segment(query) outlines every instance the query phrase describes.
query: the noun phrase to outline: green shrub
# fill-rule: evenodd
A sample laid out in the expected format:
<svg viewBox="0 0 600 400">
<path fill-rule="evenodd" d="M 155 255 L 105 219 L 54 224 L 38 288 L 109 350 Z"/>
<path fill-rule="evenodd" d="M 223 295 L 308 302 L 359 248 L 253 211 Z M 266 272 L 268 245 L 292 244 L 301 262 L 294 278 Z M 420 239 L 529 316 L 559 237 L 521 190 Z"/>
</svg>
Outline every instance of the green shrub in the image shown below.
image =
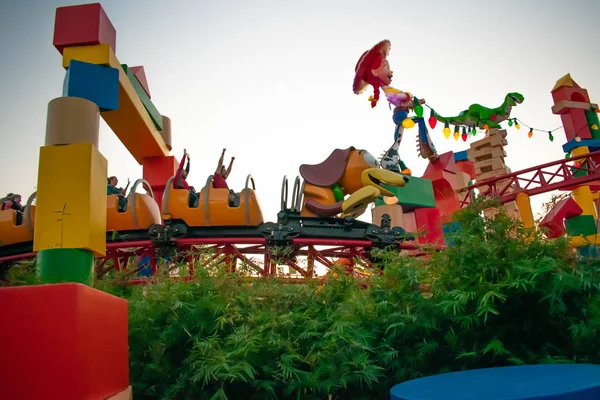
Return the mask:
<svg viewBox="0 0 600 400">
<path fill-rule="evenodd" d="M 147 399 L 376 399 L 387 398 L 390 387 L 402 381 L 422 376 L 465 369 L 510 365 L 544 363 L 600 362 L 600 302 L 598 272 L 599 261 L 579 260 L 563 240 L 545 241 L 539 233 L 528 231 L 502 213 L 493 220 L 479 218 L 476 208 L 471 208 L 456 215 L 462 229 L 452 237 L 455 245 L 440 253 L 432 253 L 429 259 L 411 258 L 387 252 L 379 252 L 383 274 L 374 274 L 366 281 L 348 277 L 340 271 L 330 275 L 322 286 L 315 282 L 295 285 L 281 283 L 274 279 L 262 279 L 249 283 L 238 275 L 197 268 L 195 281 L 186 283 L 167 280 L 145 287 L 117 289 L 103 282 L 100 289 L 128 298 L 130 308 L 130 374 L 136 397 Z"/>
</svg>

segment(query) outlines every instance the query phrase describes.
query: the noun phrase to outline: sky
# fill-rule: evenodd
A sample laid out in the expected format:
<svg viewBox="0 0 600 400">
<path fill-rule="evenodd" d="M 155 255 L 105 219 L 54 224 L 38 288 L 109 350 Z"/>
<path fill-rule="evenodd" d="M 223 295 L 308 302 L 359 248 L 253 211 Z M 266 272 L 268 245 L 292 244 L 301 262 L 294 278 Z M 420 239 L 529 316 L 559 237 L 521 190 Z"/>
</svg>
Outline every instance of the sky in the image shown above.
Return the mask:
<svg viewBox="0 0 600 400">
<path fill-rule="evenodd" d="M 355 65 L 362 53 L 384 38 L 393 42 L 388 60 L 394 73 L 392 85 L 423 99 L 441 115 L 456 115 L 474 102 L 491 107 L 499 106 L 508 92 L 521 92 L 526 99 L 511 115 L 538 129 L 550 130 L 562 125 L 559 117 L 551 113 L 551 90 L 557 80 L 567 73 L 589 92 L 592 102 L 600 102 L 600 51 L 596 50 L 599 33 L 600 0 L 521 0 L 487 1 L 465 0 L 376 1 L 330 0 L 279 1 L 203 0 L 194 1 L 108 0 L 100 2 L 117 31 L 116 55 L 121 63 L 144 66 L 155 107 L 172 120 L 173 154 L 180 158 L 185 147 L 192 155 L 192 167 L 188 182 L 199 190 L 216 167 L 222 148 L 227 148 L 226 157 L 236 156 L 229 182 L 231 189 L 242 190 L 247 175 L 252 173 L 265 220 L 274 221 L 279 208 L 282 178 L 287 174 L 292 185 L 301 164 L 321 163 L 334 149 L 352 146 L 368 150 L 377 157 L 393 143 L 392 113 L 384 100 L 372 110 L 366 93 L 357 96 L 351 91 Z M 22 0 L 4 6 L 0 16 L 0 78 L 0 168 L 4 173 L 0 182 L 0 193 L 15 192 L 27 196 L 36 188 L 39 149 L 44 143 L 47 103 L 60 96 L 65 72 L 61 65 L 61 56 L 52 44 L 55 8 L 80 3 L 63 0 Z M 537 133 L 529 140 L 525 127 L 518 130 L 509 127 L 506 164 L 514 171 L 564 158 L 561 147 L 566 138 L 560 129 L 551 143 L 545 134 Z M 102 120 L 99 149 L 108 160 L 108 175 L 116 175 L 122 183 L 142 177 L 142 169 Z M 422 175 L 428 163 L 415 152 L 416 129 L 406 130 L 400 155 L 416 177 Z M 466 150 L 471 141 L 483 138 L 481 133 L 467 142 L 444 139 L 440 123 L 430 134 L 439 153 Z M 534 213 L 551 195 L 532 197 Z"/>
</svg>

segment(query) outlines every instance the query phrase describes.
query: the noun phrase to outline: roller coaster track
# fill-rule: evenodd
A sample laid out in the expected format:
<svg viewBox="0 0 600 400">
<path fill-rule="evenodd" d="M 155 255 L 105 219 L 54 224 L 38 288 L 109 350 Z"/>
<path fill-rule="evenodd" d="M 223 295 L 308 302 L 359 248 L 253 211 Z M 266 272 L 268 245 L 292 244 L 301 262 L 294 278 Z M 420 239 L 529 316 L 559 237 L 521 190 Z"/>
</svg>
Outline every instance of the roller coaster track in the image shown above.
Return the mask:
<svg viewBox="0 0 600 400">
<path fill-rule="evenodd" d="M 501 204 L 514 201 L 518 193 L 525 193 L 531 196 L 558 190 L 566 190 L 591 183 L 600 180 L 600 166 L 593 160 L 600 158 L 600 150 L 567 159 L 563 159 L 499 176 L 482 180 L 459 190 L 460 193 L 466 192 L 465 198 L 461 200 L 461 207 L 465 207 L 472 203 L 474 199 L 473 189 L 479 189 L 478 197 L 489 198 L 497 198 Z"/>
<path fill-rule="evenodd" d="M 285 275 L 284 281 L 294 283 L 317 277 L 316 269 L 331 269 L 339 258 L 349 260 L 343 266 L 349 274 L 362 276 L 361 267 L 372 267 L 372 257 L 369 250 L 374 246 L 371 240 L 355 240 L 304 238 L 293 239 L 290 247 L 277 250 L 270 246 L 268 239 L 255 237 L 240 238 L 179 238 L 170 243 L 170 251 L 164 252 L 160 245 L 151 240 L 142 240 L 107 243 L 106 256 L 96 260 L 96 276 L 101 279 L 113 270 L 132 277 L 126 283 L 133 284 L 151 283 L 154 277 L 132 278 L 138 271 L 144 268 L 150 268 L 149 274 L 155 275 L 158 269 L 166 265 L 186 266 L 192 273 L 194 268 L 208 267 L 213 263 L 220 262 L 225 263 L 231 273 L 243 268 L 248 277 L 273 277 Z M 401 254 L 408 256 L 419 257 L 427 256 L 429 251 L 440 251 L 445 246 L 431 246 L 423 247 L 413 242 L 403 242 L 399 244 Z M 0 258 L 0 262 L 11 263 L 34 259 L 35 252 L 24 253 Z M 281 266 L 287 267 L 288 272 L 282 272 Z"/>
<path fill-rule="evenodd" d="M 174 272 L 177 279 L 192 275 L 194 268 L 208 268 L 215 263 L 223 263 L 226 269 L 248 278 L 277 277 L 292 283 L 316 278 L 336 265 L 342 266 L 348 274 L 359 276 L 364 275 L 364 267 L 372 267 L 376 259 L 372 249 L 392 249 L 406 256 L 423 257 L 446 247 L 416 244 L 414 236 L 400 227 L 391 227 L 390 215 L 383 215 L 380 225 L 363 222 L 350 217 L 336 218 L 305 217 L 301 215 L 303 185 L 297 176 L 291 194 L 291 206 L 288 207 L 288 179 L 284 176 L 281 195 L 281 210 L 277 216 L 277 222 L 267 222 L 254 226 L 230 226 L 188 226 L 183 220 L 173 219 L 146 229 L 121 232 L 117 235 L 107 234 L 106 256 L 96 259 L 95 270 L 97 278 L 101 279 L 108 276 L 111 271 L 116 271 L 124 284 L 148 283 L 156 279 L 155 275 Z M 20 262 L 35 259 L 32 241 L 0 248 L 0 265 L 13 265 Z"/>
</svg>

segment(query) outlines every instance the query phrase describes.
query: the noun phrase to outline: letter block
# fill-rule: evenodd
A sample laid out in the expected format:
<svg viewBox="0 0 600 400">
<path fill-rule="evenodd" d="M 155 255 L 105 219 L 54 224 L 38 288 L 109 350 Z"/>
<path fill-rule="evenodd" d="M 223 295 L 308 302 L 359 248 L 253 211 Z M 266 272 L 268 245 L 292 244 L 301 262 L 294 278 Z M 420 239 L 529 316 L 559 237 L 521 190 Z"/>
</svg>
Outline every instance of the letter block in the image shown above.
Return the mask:
<svg viewBox="0 0 600 400">
<path fill-rule="evenodd" d="M 91 143 L 80 143 L 61 146 L 41 146 L 38 177 L 36 215 L 36 227 L 34 235 L 34 251 L 38 252 L 47 249 L 83 249 L 91 251 L 98 257 L 104 256 L 106 251 L 106 210 L 107 198 L 106 189 L 107 161 Z"/>
</svg>

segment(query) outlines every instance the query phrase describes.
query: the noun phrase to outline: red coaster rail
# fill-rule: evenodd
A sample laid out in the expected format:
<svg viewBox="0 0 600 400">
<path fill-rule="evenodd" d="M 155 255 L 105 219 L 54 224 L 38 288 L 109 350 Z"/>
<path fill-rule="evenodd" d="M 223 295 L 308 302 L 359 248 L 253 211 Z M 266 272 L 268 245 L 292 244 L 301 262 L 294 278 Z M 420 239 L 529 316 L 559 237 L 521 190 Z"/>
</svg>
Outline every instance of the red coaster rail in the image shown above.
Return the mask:
<svg viewBox="0 0 600 400">
<path fill-rule="evenodd" d="M 473 203 L 473 190 L 487 185 L 487 188 L 479 193 L 476 197 L 497 198 L 501 204 L 514 201 L 518 193 L 523 192 L 531 196 L 557 190 L 563 190 L 596 181 L 600 181 L 600 166 L 592 160 L 600 155 L 600 150 L 594 152 L 559 160 L 507 174 L 483 180 L 458 191 L 467 193 L 461 203 L 461 209 Z M 584 176 L 574 176 L 580 172 L 586 172 Z"/>
</svg>

